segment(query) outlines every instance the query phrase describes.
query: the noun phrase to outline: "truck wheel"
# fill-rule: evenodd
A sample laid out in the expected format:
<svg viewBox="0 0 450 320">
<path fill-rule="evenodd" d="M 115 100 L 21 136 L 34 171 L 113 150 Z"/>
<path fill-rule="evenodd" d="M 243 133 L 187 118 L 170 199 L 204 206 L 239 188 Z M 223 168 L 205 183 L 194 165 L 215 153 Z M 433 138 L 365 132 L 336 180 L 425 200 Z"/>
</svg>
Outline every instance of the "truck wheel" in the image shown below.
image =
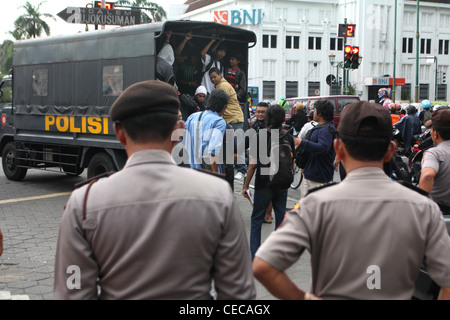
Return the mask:
<svg viewBox="0 0 450 320">
<path fill-rule="evenodd" d="M 102 174 L 105 173 L 111 172 L 116 170 L 114 163 L 111 157 L 106 153 L 102 152 L 103 153 L 98 153 L 94 155 L 89 163 L 88 168 L 88 179 Z"/>
<path fill-rule="evenodd" d="M 23 180 L 27 173 L 27 169 L 18 167 L 16 165 L 17 154 L 15 146 L 13 142 L 8 142 L 4 148 L 2 155 L 2 164 L 4 173 L 6 177 L 10 180 L 15 181 L 19 181 Z"/>
<path fill-rule="evenodd" d="M 62 168 L 64 172 L 67 176 L 76 177 L 82 174 L 84 170 L 85 169 L 80 167 L 66 166 L 62 166 Z"/>
</svg>

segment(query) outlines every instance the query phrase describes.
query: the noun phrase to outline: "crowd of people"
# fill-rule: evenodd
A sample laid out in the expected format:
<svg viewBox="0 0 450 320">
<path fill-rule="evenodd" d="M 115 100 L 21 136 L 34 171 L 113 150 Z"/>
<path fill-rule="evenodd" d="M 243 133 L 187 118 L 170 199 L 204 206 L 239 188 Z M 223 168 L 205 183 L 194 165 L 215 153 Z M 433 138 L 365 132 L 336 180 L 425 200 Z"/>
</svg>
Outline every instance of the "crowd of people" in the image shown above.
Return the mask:
<svg viewBox="0 0 450 320">
<path fill-rule="evenodd" d="M 213 89 L 203 112 L 195 112 L 185 123 L 179 116 L 180 101 L 176 90 L 168 84 L 153 80 L 136 84 L 126 89 L 110 109 L 117 139 L 124 145 L 129 158 L 124 169 L 107 178 L 93 181 L 73 192 L 65 208 L 58 238 L 55 271 L 55 299 L 210 299 L 213 291 L 216 299 L 254 299 L 256 295 L 254 279 L 258 279 L 274 296 L 283 299 L 411 299 L 420 266 L 424 265 L 432 279 L 441 287 L 440 298 L 450 299 L 450 240 L 438 201 L 443 198 L 442 181 L 449 178 L 450 109 L 435 111 L 431 117 L 433 134 L 437 147 L 425 157 L 423 189 L 428 189 L 432 198 L 393 181 L 383 172 L 383 164 L 391 159 L 397 147 L 392 140 L 392 119 L 389 111 L 378 104 L 363 101 L 347 105 L 343 110 L 338 128 L 333 128 L 332 109 L 327 101 L 317 102 L 309 125 L 314 121 L 314 132 L 299 138 L 290 136 L 292 149 L 299 148 L 311 153 L 304 171 L 308 187 L 307 193 L 295 207 L 286 213 L 286 190 L 270 189 L 260 167 L 262 163 L 258 148 L 269 142 L 250 143 L 249 173 L 243 187 L 242 196 L 249 197 L 249 181 L 255 173 L 255 193 L 249 242 L 235 194 L 221 174 L 221 164 L 216 157 L 223 151 L 224 133 L 229 125 L 223 116 L 231 98 L 225 90 Z M 211 135 L 189 152 L 191 159 L 208 155 L 207 160 L 201 158 L 196 171 L 176 165 L 171 157 L 174 146 L 180 143 L 178 138 L 180 129 L 186 129 L 196 140 L 201 129 Z M 252 139 L 263 140 L 263 131 L 288 133 L 282 129 L 285 112 L 282 106 L 262 104 L 257 107 L 258 120 L 252 127 L 259 131 Z M 310 290 L 302 290 L 286 275 L 286 270 L 298 260 L 305 249 L 311 253 L 312 280 Z M 276 230 L 261 244 L 261 227 L 271 202 L 275 210 Z M 340 184 L 331 184 L 330 170 L 336 158 L 344 165 L 347 175 Z M 213 69 L 210 74 L 213 83 L 217 83 L 218 69 Z M 69 271 L 72 266 L 79 266 L 79 275 Z M 231 147 L 234 159 L 238 156 L 235 146 Z M 316 164 L 321 162 L 322 170 L 317 169 Z M 314 182 L 327 184 L 318 187 Z"/>
</svg>

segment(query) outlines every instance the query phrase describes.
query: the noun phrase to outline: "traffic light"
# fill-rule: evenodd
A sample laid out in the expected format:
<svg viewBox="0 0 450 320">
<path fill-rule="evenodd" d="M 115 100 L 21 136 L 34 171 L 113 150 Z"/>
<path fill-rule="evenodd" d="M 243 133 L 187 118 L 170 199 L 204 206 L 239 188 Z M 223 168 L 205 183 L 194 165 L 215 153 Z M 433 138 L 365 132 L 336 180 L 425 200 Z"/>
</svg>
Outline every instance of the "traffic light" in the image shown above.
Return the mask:
<svg viewBox="0 0 450 320">
<path fill-rule="evenodd" d="M 353 47 L 348 45 L 346 45 L 344 51 L 344 68 L 351 68 L 352 64 Z"/>
<path fill-rule="evenodd" d="M 446 72 L 443 72 L 442 75 L 442 83 L 445 84 L 446 82 Z"/>
<path fill-rule="evenodd" d="M 353 47 L 352 52 L 352 59 L 351 68 L 354 69 L 358 69 L 359 65 L 359 54 L 360 50 L 359 47 Z"/>
<path fill-rule="evenodd" d="M 105 2 L 105 8 L 108 9 L 114 9 L 115 7 L 115 3 L 113 2 Z M 102 1 L 94 1 L 94 7 L 97 8 L 101 8 L 102 6 Z"/>
</svg>

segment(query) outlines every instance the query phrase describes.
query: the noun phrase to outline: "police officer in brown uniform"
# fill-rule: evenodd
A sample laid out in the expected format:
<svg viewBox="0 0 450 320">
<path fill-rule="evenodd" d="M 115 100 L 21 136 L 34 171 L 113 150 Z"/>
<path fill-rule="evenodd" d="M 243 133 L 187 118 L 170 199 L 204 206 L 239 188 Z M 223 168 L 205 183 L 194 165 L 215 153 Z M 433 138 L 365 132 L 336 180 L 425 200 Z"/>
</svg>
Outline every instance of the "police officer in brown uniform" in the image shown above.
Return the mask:
<svg viewBox="0 0 450 320">
<path fill-rule="evenodd" d="M 392 122 L 388 111 L 381 106 L 366 101 L 347 105 L 342 114 L 338 131 L 339 135 L 334 144 L 338 159 L 342 161 L 349 175 L 339 184 L 313 190 L 297 206 L 294 210 L 288 213 L 282 226 L 265 241 L 256 254 L 253 264 L 254 274 L 272 294 L 283 299 L 298 299 L 319 297 L 325 299 L 411 299 L 420 267 L 424 264 L 430 276 L 441 288 L 439 299 L 450 299 L 450 240 L 440 208 L 428 197 L 391 180 L 383 171 L 383 163 L 389 161 L 397 147 L 391 140 Z M 298 259 L 305 249 L 311 253 L 312 278 L 311 293 L 307 294 L 293 283 L 284 272 Z"/>
<path fill-rule="evenodd" d="M 251 267 L 251 257 L 240 211 L 229 186 L 225 180 L 207 174 L 177 166 L 170 155 L 180 133 L 171 138 L 175 129 L 184 129 L 184 122 L 178 119 L 179 100 L 175 89 L 166 83 L 155 81 L 145 81 L 131 86 L 114 102 L 110 113 L 117 139 L 125 146 L 128 156 L 128 161 L 122 170 L 108 177 L 74 191 L 67 204 L 61 222 L 56 255 L 54 297 L 60 299 L 209 299 L 213 284 L 218 299 L 253 299 L 256 295 Z"/>
</svg>

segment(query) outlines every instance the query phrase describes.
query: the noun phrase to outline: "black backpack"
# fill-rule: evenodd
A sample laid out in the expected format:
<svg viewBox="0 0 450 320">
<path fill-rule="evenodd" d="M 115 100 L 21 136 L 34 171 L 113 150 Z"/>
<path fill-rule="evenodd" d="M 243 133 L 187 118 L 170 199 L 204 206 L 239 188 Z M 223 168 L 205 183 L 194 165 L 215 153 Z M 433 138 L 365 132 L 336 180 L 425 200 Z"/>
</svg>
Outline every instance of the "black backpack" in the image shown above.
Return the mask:
<svg viewBox="0 0 450 320">
<path fill-rule="evenodd" d="M 289 188 L 294 179 L 293 156 L 293 151 L 290 140 L 288 137 L 288 133 L 284 130 L 281 130 L 280 133 L 279 141 L 274 143 L 269 138 L 268 146 L 270 160 L 270 172 L 267 186 L 272 189 L 277 190 L 283 190 Z M 278 155 L 278 159 L 274 158 Z"/>
<path fill-rule="evenodd" d="M 296 165 L 300 168 L 303 169 L 305 168 L 310 154 L 303 149 L 297 148 L 295 158 Z M 322 125 L 317 125 L 309 130 L 306 135 L 303 139 L 307 140 L 311 140 L 310 139 L 314 130 L 321 128 L 328 128 L 335 138 L 336 133 L 335 129 L 331 126 L 328 124 L 320 124 Z"/>
</svg>

